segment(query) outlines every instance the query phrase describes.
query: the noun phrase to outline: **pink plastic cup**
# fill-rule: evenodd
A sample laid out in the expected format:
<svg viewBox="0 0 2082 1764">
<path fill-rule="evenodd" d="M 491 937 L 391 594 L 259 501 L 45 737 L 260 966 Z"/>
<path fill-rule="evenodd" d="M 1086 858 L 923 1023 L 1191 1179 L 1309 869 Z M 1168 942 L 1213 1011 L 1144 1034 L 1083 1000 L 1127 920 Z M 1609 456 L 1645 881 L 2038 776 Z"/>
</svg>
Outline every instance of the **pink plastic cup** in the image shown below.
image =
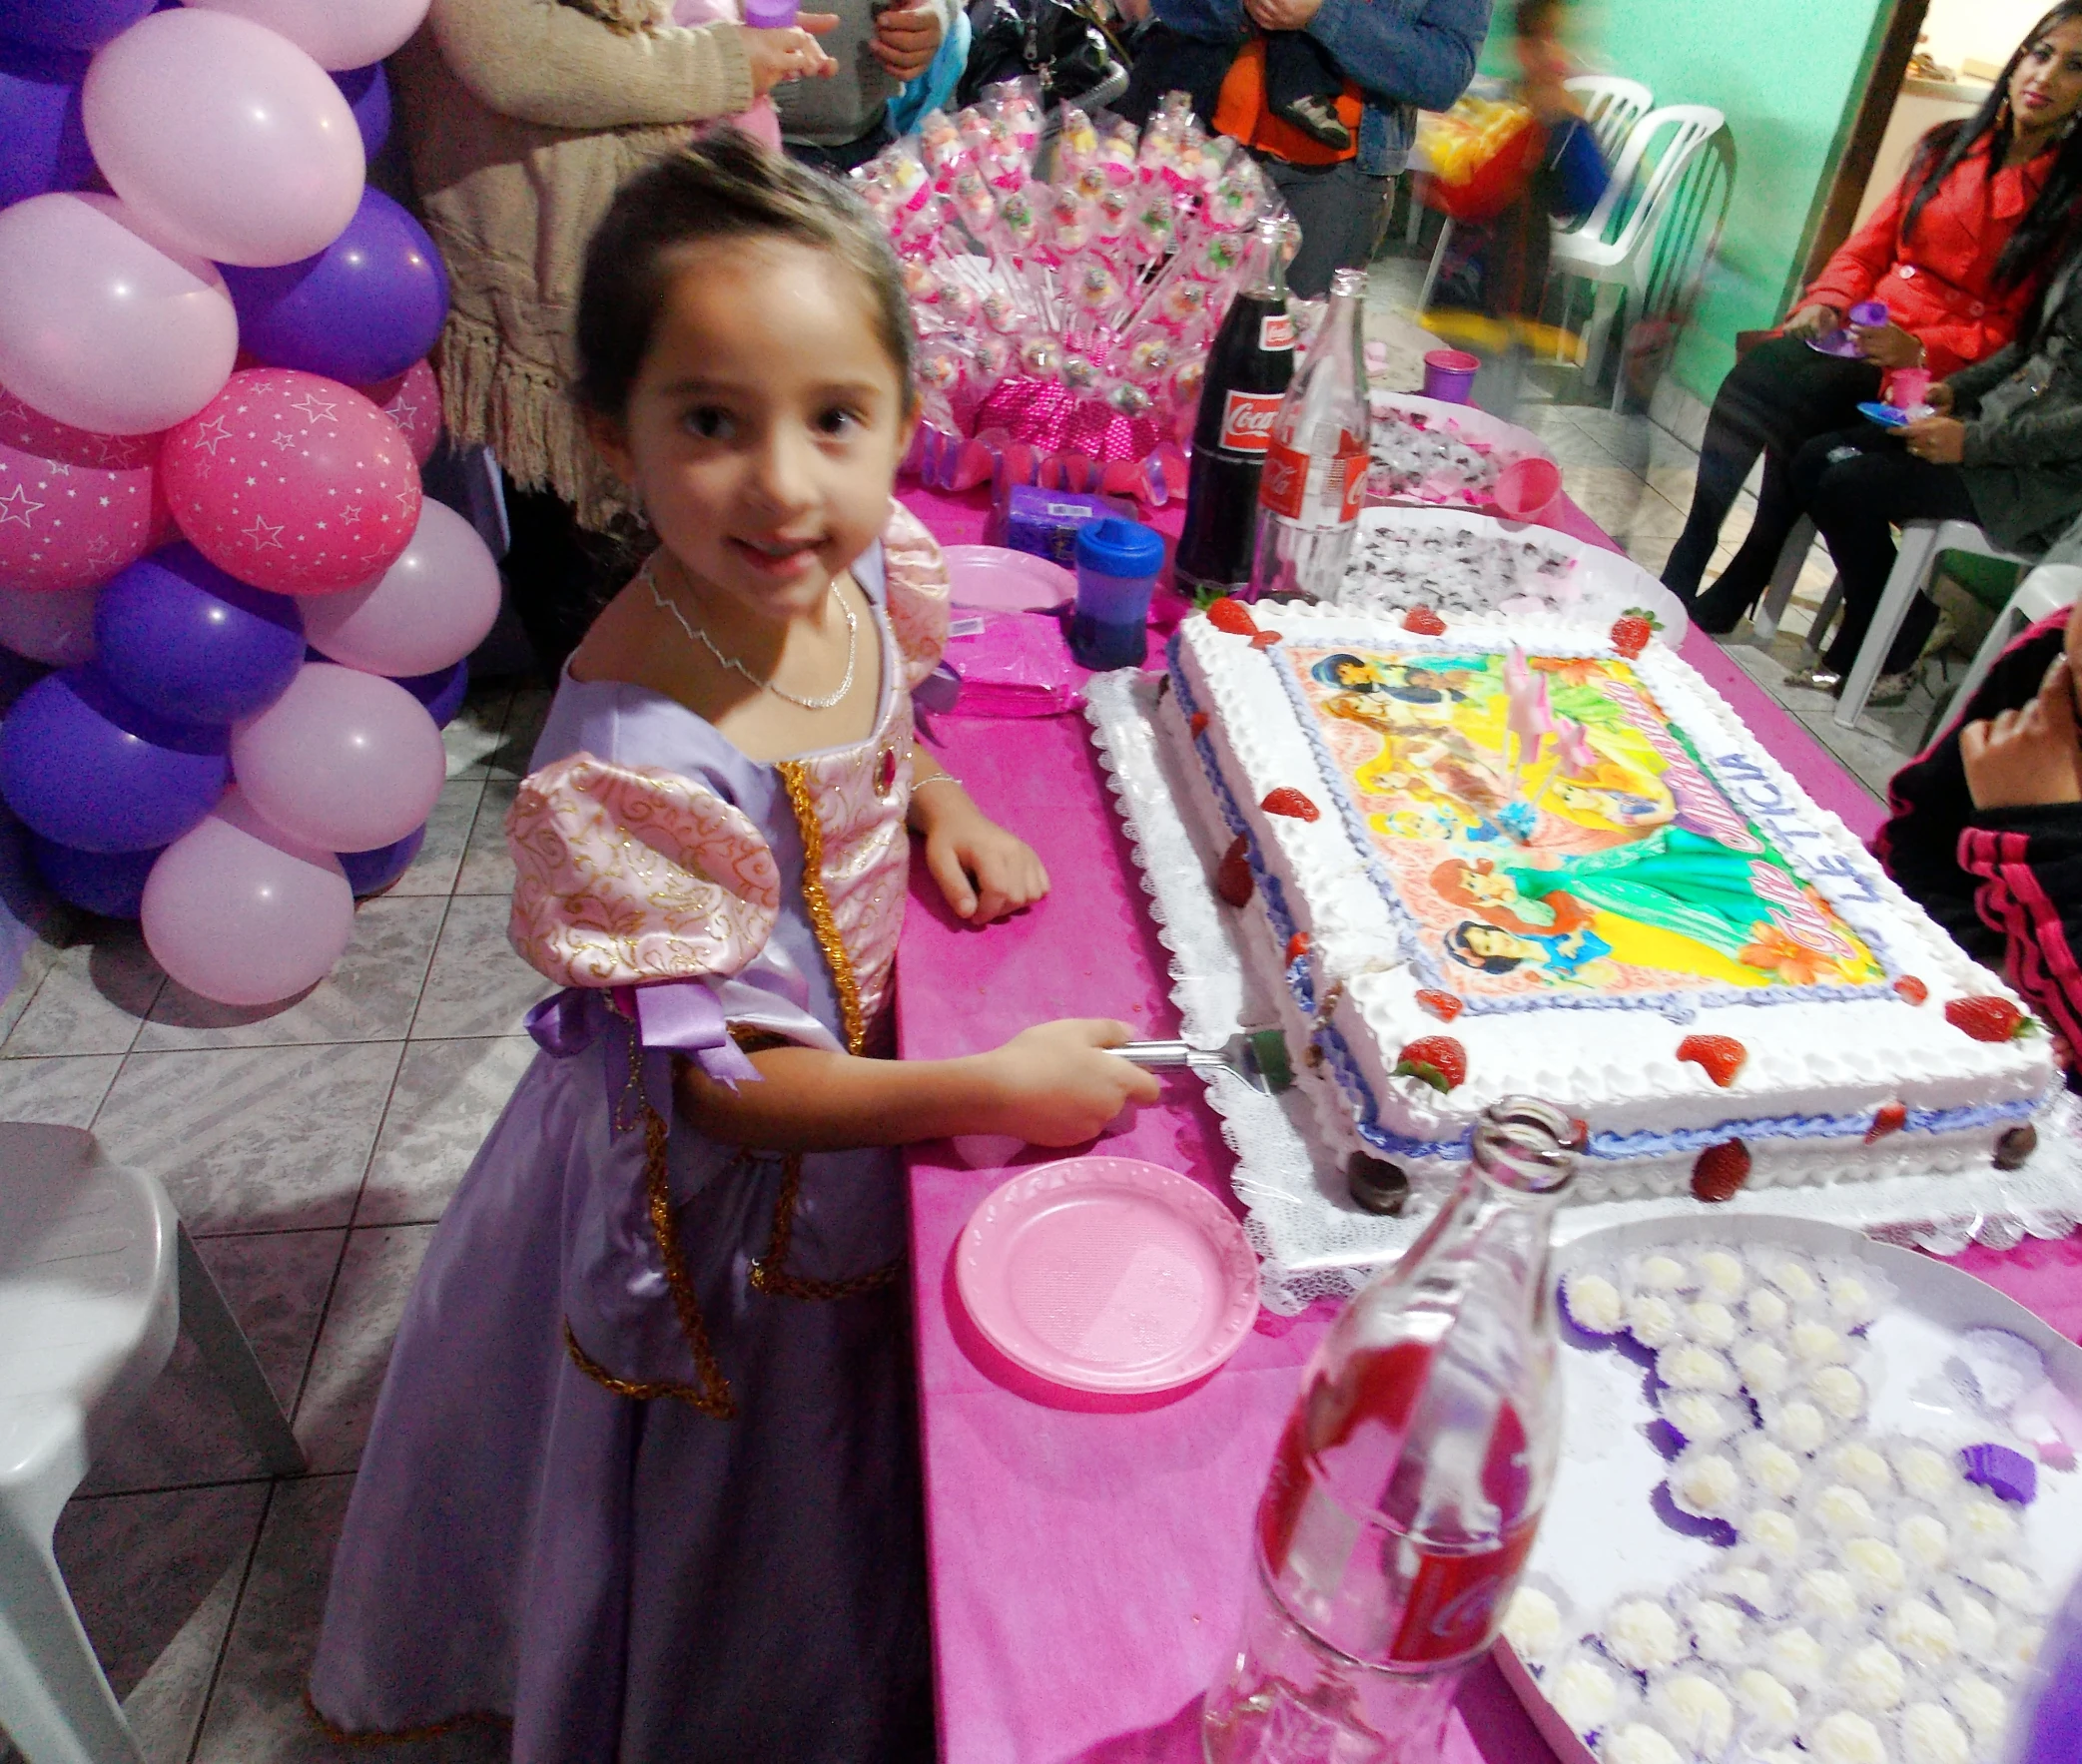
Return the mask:
<svg viewBox="0 0 2082 1764">
<path fill-rule="evenodd" d="M 1536 521 L 1554 502 L 1562 489 L 1562 472 L 1553 461 L 1537 456 L 1526 456 L 1506 464 L 1500 472 L 1494 491 L 1494 502 L 1507 518 L 1520 521 Z"/>
<path fill-rule="evenodd" d="M 1930 370 L 1923 368 L 1898 368 L 1891 371 L 1885 395 L 1885 402 L 1896 409 L 1909 410 L 1926 403 L 1933 376 Z"/>
<path fill-rule="evenodd" d="M 1442 401 L 1465 404 L 1469 401 L 1474 380 L 1481 364 L 1479 357 L 1469 352 L 1453 349 L 1436 349 L 1423 356 L 1424 372 L 1422 396 Z"/>
</svg>

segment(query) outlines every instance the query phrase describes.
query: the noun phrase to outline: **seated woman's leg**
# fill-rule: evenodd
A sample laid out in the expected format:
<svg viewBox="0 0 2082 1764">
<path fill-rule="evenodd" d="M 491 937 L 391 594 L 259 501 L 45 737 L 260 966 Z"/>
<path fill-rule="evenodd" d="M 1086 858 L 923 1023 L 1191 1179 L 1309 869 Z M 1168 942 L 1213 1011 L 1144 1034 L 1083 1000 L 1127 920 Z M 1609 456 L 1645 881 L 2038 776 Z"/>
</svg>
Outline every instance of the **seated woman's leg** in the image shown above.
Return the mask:
<svg viewBox="0 0 2082 1764">
<path fill-rule="evenodd" d="M 1710 635 L 1727 635 L 1750 611 L 1768 584 L 1782 550 L 1803 511 L 1792 493 L 1787 457 L 1774 449 L 1764 453 L 1762 477 L 1755 513 L 1743 542 L 1720 577 L 1698 597 L 1691 610 L 1692 622 Z"/>
<path fill-rule="evenodd" d="M 1719 539 L 1720 529 L 1759 452 L 1769 446 L 1788 459 L 1810 436 L 1842 428 L 1856 419 L 1856 402 L 1877 396 L 1879 372 L 1872 364 L 1820 354 L 1795 337 L 1776 337 L 1754 347 L 1732 368 L 1716 398 L 1705 435 L 1692 506 L 1685 529 L 1666 564 L 1662 581 L 1687 604 L 1696 596 Z M 1765 525 L 1762 504 L 1752 531 L 1759 552 L 1772 544 L 1773 530 Z M 1750 600 L 1768 578 L 1768 567 L 1750 590 Z M 1776 543 L 1782 545 L 1790 520 L 1775 531 Z"/>
<path fill-rule="evenodd" d="M 1913 458 L 1890 436 L 1851 431 L 1810 441 L 1796 457 L 1790 473 L 1794 495 L 1817 523 L 1842 582 L 1842 619 L 1820 665 L 1835 676 L 1848 675 L 1863 642 L 1897 556 L 1892 526 L 1910 519 L 1977 519 L 1962 470 Z M 1889 652 L 1882 672 L 1899 673 L 1913 664 L 1936 622 L 1936 606 L 1919 594 Z"/>
</svg>

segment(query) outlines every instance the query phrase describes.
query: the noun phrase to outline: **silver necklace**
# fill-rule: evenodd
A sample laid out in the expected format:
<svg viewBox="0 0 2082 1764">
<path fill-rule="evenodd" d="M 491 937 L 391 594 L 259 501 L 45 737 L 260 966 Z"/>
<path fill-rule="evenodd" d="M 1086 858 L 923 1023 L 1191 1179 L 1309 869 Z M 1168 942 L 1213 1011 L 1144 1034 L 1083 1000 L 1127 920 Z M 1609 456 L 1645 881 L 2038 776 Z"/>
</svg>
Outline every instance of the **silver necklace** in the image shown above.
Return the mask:
<svg viewBox="0 0 2082 1764">
<path fill-rule="evenodd" d="M 653 573 L 648 585 L 656 608 L 670 614 L 690 640 L 702 646 L 720 666 L 735 673 L 758 688 L 808 711 L 827 711 L 844 701 L 853 687 L 856 672 L 858 627 L 858 617 L 840 594 L 835 579 L 828 590 L 846 620 L 848 635 L 847 661 L 843 680 L 832 694 L 818 697 L 801 697 L 779 686 L 773 679 L 756 674 L 737 659 L 724 654 L 701 627 L 690 622 L 674 601 L 661 596 Z"/>
</svg>

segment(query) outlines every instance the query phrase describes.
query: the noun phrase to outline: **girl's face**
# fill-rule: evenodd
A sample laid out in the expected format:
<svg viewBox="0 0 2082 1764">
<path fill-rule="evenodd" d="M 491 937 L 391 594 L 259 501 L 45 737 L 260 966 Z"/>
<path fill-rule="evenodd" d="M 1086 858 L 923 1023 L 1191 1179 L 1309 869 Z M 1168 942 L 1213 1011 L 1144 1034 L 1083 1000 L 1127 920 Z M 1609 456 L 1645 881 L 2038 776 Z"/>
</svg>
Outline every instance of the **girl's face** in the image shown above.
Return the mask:
<svg viewBox="0 0 2082 1764">
<path fill-rule="evenodd" d="M 2073 118 L 2082 107 L 2082 20 L 2069 19 L 2057 22 L 2028 46 L 2009 83 L 2008 94 L 2014 116 L 2023 128 L 2036 131 L 2053 129 Z"/>
<path fill-rule="evenodd" d="M 877 330 L 870 295 L 844 262 L 796 240 L 720 240 L 681 250 L 665 305 L 620 425 L 602 425 L 597 437 L 608 460 L 638 492 L 658 537 L 701 589 L 719 592 L 754 621 L 782 622 L 819 610 L 834 577 L 862 554 L 888 523 L 891 486 L 915 424 L 896 367 Z"/>
</svg>

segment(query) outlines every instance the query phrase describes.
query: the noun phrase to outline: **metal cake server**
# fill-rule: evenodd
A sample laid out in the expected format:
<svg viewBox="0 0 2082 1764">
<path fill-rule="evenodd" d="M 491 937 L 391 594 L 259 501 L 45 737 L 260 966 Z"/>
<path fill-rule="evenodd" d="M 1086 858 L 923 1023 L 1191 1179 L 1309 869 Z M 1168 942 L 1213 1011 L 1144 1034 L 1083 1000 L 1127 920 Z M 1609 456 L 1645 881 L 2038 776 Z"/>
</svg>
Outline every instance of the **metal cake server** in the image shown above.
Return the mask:
<svg viewBox="0 0 2082 1764">
<path fill-rule="evenodd" d="M 1204 1072 L 1219 1068 L 1232 1072 L 1263 1093 L 1276 1094 L 1291 1086 L 1294 1079 L 1282 1029 L 1272 1027 L 1236 1032 L 1217 1048 L 1199 1048 L 1181 1040 L 1154 1040 L 1128 1043 L 1108 1050 L 1146 1069 L 1188 1068 Z"/>
</svg>

